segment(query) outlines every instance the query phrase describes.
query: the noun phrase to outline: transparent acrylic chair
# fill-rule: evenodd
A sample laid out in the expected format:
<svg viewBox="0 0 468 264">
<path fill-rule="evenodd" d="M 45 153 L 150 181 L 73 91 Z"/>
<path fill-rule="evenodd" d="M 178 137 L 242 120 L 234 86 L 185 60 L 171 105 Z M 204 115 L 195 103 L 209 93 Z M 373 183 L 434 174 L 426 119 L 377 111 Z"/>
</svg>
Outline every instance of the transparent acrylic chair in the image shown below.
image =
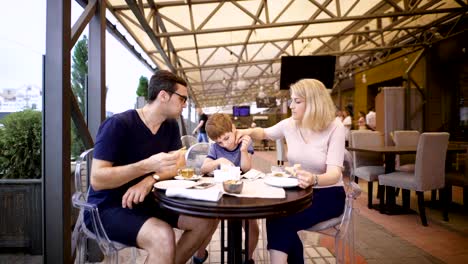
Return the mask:
<svg viewBox="0 0 468 264">
<path fill-rule="evenodd" d="M 210 144 L 205 142 L 201 142 L 195 144 L 188 148 L 187 152 L 185 154 L 185 158 L 187 166 L 193 167 L 197 169 L 200 169 L 208 153 L 210 146 Z"/>
<path fill-rule="evenodd" d="M 131 246 L 118 243 L 109 239 L 104 229 L 100 218 L 98 209 L 96 205 L 87 202 L 89 185 L 90 174 L 92 163 L 93 149 L 89 149 L 82 153 L 76 163 L 75 175 L 75 192 L 72 197 L 72 202 L 73 206 L 79 209 L 79 215 L 72 234 L 72 253 L 76 251 L 76 259 L 75 263 L 85 263 L 87 254 L 87 239 L 95 240 L 103 254 L 109 258 L 110 263 L 119 263 L 118 252 L 120 250 Z M 92 232 L 84 223 L 84 212 L 88 212 L 91 218 L 92 229 L 96 232 Z M 131 263 L 136 263 L 137 249 L 133 247 L 131 251 Z"/>
<path fill-rule="evenodd" d="M 354 234 L 353 211 L 353 203 L 361 193 L 362 191 L 358 184 L 354 182 L 352 156 L 346 149 L 345 154 L 343 176 L 349 176 L 349 180 L 345 182 L 346 198 L 344 211 L 342 215 L 319 223 L 304 231 L 315 232 L 335 238 L 335 255 L 336 263 L 355 263 L 354 244 Z M 346 260 L 346 246 L 348 246 L 349 258 Z"/>
<path fill-rule="evenodd" d="M 183 146 L 187 149 L 188 149 L 192 146 L 198 142 L 196 138 L 194 136 L 190 135 L 183 135 L 185 136 L 181 136 L 181 139 L 180 137 Z"/>
</svg>

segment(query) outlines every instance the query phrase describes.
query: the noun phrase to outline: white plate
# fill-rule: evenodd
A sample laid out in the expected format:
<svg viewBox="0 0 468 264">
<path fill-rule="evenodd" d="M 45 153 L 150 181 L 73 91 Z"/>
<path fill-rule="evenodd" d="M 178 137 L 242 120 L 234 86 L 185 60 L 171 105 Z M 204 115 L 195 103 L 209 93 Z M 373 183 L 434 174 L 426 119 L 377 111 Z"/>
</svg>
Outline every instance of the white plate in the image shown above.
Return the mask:
<svg viewBox="0 0 468 264">
<path fill-rule="evenodd" d="M 182 176 L 180 175 L 178 175 L 174 177 L 174 179 L 179 180 L 185 180 L 196 181 L 202 178 L 202 175 L 194 175 L 190 178 L 185 178 Z"/>
<path fill-rule="evenodd" d="M 269 176 L 264 179 L 265 184 L 266 184 L 277 187 L 293 187 L 298 186 L 298 182 L 297 178 L 279 177 L 273 176 Z"/>
<path fill-rule="evenodd" d="M 170 188 L 188 188 L 193 186 L 197 183 L 193 181 L 183 180 L 166 180 L 164 181 L 160 181 L 154 184 L 154 187 L 158 189 L 162 189 L 164 190 Z"/>
</svg>

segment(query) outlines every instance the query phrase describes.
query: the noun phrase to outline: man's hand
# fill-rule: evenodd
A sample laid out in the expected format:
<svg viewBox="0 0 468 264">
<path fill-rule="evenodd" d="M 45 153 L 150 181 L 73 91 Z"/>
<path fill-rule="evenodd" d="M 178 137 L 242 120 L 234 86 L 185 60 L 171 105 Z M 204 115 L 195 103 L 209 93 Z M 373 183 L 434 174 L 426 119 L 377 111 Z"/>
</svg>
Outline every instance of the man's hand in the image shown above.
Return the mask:
<svg viewBox="0 0 468 264">
<path fill-rule="evenodd" d="M 179 158 L 180 154 L 180 151 L 174 151 L 176 152 L 168 153 L 160 153 L 153 155 L 147 159 L 148 168 L 151 173 L 151 171 L 155 172 L 170 171 L 176 170 L 177 162 Z"/>
<path fill-rule="evenodd" d="M 248 146 L 251 144 L 252 140 L 250 136 L 245 135 L 240 138 L 241 147 L 240 150 L 242 152 L 246 152 L 248 150 Z"/>
<path fill-rule="evenodd" d="M 128 208 L 132 209 L 133 204 L 137 204 L 143 202 L 145 198 L 151 190 L 153 185 L 155 181 L 152 176 L 147 176 L 141 181 L 135 185 L 129 188 L 123 196 L 122 199 L 122 207 L 124 208 Z"/>
</svg>

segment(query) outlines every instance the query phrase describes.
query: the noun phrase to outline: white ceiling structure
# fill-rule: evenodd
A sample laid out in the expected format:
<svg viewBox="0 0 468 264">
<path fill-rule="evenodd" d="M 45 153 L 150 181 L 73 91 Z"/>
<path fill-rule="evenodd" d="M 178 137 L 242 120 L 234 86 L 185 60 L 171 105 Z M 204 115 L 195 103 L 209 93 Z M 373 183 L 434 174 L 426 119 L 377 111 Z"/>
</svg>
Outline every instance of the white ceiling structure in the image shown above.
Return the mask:
<svg viewBox="0 0 468 264">
<path fill-rule="evenodd" d="M 335 76 L 335 85 L 342 78 L 357 70 L 382 62 L 390 53 L 403 49 L 409 50 L 426 46 L 464 31 L 466 27 L 460 25 L 467 13 L 467 1 L 461 0 L 255 0 L 233 1 L 193 0 L 107 0 L 107 7 L 159 69 L 168 69 L 178 73 L 188 81 L 191 96 L 196 104 L 203 107 L 233 105 L 253 102 L 261 89 L 266 95 L 277 95 L 282 56 L 325 55 L 338 55 Z"/>
</svg>

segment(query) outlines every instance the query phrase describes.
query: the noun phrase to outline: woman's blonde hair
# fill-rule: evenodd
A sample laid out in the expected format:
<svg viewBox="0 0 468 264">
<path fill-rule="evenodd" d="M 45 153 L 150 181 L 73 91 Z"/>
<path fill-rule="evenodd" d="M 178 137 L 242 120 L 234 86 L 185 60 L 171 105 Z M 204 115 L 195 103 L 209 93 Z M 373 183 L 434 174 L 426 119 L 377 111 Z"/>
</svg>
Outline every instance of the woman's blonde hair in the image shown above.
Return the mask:
<svg viewBox="0 0 468 264">
<path fill-rule="evenodd" d="M 335 114 L 336 108 L 329 93 L 321 81 L 314 79 L 302 79 L 291 85 L 291 92 L 300 97 L 304 98 L 306 103 L 306 107 L 303 119 L 297 122 L 301 127 L 310 129 L 314 131 L 321 131 L 328 127 L 331 122 L 335 119 Z"/>
</svg>

